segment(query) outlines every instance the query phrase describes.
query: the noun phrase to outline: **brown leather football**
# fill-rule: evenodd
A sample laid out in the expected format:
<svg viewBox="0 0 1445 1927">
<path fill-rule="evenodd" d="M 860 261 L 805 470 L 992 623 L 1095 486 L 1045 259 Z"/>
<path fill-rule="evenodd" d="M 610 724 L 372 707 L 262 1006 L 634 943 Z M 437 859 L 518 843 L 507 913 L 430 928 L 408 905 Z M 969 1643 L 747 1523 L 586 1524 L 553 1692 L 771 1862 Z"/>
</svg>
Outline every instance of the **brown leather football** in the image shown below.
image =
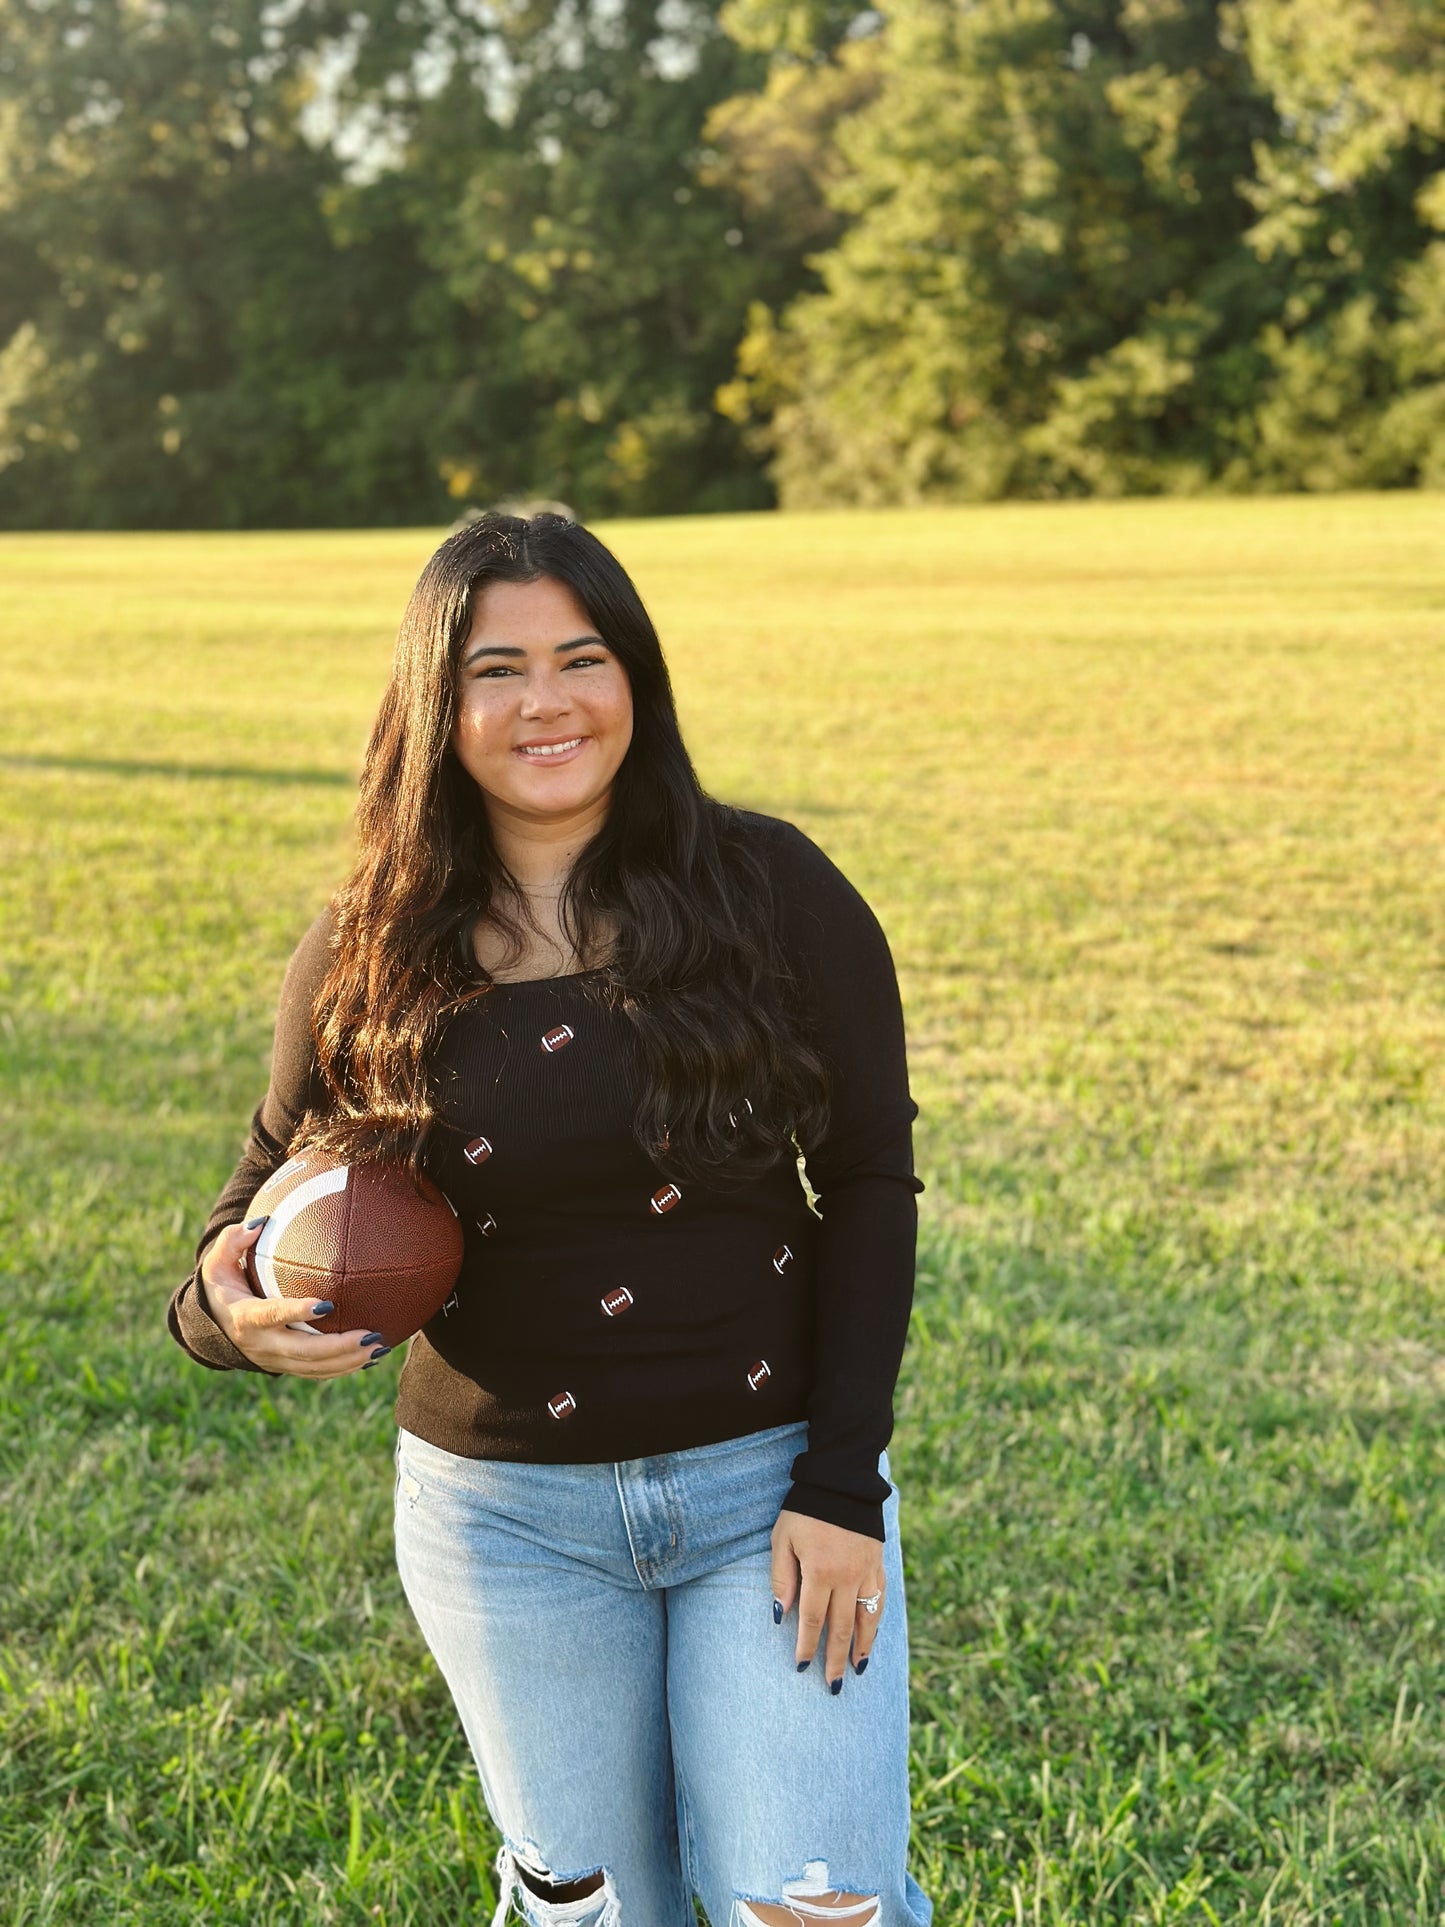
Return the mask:
<svg viewBox="0 0 1445 1927">
<path fill-rule="evenodd" d="M 322 1153 L 301 1153 L 277 1170 L 256 1193 L 247 1216 L 265 1215 L 267 1223 L 243 1260 L 252 1291 L 271 1297 L 309 1297 L 333 1302 L 334 1312 L 292 1328 L 322 1332 L 358 1329 L 377 1332 L 392 1346 L 416 1333 L 449 1299 L 463 1258 L 463 1233 L 454 1208 L 435 1185 L 396 1162 L 343 1163 Z"/>
</svg>

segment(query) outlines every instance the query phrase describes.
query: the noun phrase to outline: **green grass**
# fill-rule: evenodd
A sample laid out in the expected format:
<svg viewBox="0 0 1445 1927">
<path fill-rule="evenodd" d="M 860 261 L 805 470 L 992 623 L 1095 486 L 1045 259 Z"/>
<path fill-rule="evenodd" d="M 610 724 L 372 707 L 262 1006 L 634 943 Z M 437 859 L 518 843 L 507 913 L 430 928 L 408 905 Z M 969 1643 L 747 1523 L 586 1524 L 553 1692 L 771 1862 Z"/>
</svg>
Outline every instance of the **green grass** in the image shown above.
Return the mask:
<svg viewBox="0 0 1445 1927">
<path fill-rule="evenodd" d="M 1445 983 L 1439 856 L 1445 789 L 1445 498 L 1397 496 L 659 521 L 607 529 L 663 629 L 694 753 L 717 793 L 799 821 L 865 888 L 893 937 L 909 1011 L 926 1193 L 919 1298 L 893 1459 L 903 1482 L 915 1661 L 916 1865 L 945 1926 L 1071 1922 L 1425 1923 L 1445 1918 L 1445 1457 L 1441 1446 Z M 434 1927 L 489 1917 L 491 1837 L 446 1697 L 403 1603 L 390 1561 L 390 1367 L 331 1386 L 220 1378 L 191 1367 L 163 1335 L 160 1311 L 265 1081 L 271 1007 L 287 951 L 345 866 L 352 776 L 404 598 L 432 534 L 7 538 L 0 542 L 0 1042 L 6 1093 L 0 1133 L 0 1914 L 7 1923 L 358 1923 Z"/>
</svg>

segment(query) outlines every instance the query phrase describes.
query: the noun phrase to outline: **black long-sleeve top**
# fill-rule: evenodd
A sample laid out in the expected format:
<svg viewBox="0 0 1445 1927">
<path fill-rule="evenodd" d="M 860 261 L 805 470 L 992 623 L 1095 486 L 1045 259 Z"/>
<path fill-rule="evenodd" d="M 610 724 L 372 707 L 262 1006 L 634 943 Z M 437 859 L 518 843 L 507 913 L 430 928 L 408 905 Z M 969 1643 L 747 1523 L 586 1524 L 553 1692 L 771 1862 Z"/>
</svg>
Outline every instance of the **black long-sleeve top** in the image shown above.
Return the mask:
<svg viewBox="0 0 1445 1927">
<path fill-rule="evenodd" d="M 829 1072 L 830 1120 L 818 1142 L 802 1144 L 812 1209 L 791 1155 L 746 1183 L 679 1182 L 676 1200 L 632 1133 L 642 1067 L 631 1022 L 600 995 L 605 971 L 495 986 L 449 1022 L 432 1063 L 439 1117 L 426 1168 L 457 1208 L 467 1235 L 455 1299 L 411 1341 L 395 1405 L 400 1425 L 459 1456 L 553 1463 L 610 1461 L 658 1455 L 806 1418 L 808 1445 L 795 1461 L 787 1507 L 880 1539 L 886 1484 L 879 1472 L 912 1297 L 916 1213 L 904 1033 L 895 973 L 883 933 L 868 906 L 825 855 L 793 826 L 760 815 L 741 818 L 768 866 L 781 949 L 799 987 L 803 1015 Z M 281 991 L 269 1088 L 198 1244 L 198 1261 L 221 1228 L 242 1220 L 259 1185 L 281 1164 L 302 1115 L 325 1104 L 312 1035 L 312 1002 L 329 965 L 333 921 L 323 912 L 294 953 Z M 171 1298 L 169 1328 L 193 1359 L 219 1369 L 253 1369 L 213 1322 L 194 1272 Z M 465 1155 L 479 1137 L 491 1148 L 480 1163 Z"/>
</svg>

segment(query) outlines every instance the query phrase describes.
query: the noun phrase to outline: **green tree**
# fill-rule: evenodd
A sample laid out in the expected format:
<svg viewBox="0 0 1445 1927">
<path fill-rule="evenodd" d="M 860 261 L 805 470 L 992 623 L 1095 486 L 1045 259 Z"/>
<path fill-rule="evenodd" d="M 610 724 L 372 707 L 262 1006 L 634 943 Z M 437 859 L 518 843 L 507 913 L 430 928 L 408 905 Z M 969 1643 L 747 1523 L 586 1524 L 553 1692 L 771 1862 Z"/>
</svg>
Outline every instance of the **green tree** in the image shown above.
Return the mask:
<svg viewBox="0 0 1445 1927">
<path fill-rule="evenodd" d="M 453 497 L 475 501 L 524 490 L 562 497 L 594 513 L 764 506 L 771 492 L 734 426 L 713 409 L 713 391 L 727 376 L 750 299 L 770 283 L 740 228 L 737 201 L 709 173 L 704 123 L 712 105 L 760 76 L 762 65 L 721 33 L 712 9 L 675 0 L 618 0 L 616 5 L 520 9 L 500 22 L 508 78 L 505 119 L 479 119 L 477 86 L 460 67 L 421 117 L 408 163 L 426 259 L 487 336 L 486 362 L 457 392 L 447 416 L 445 468 Z"/>
<path fill-rule="evenodd" d="M 1445 17 L 1435 0 L 1239 0 L 1225 18 L 1277 108 L 1274 136 L 1258 146 L 1246 195 L 1257 216 L 1248 240 L 1261 263 L 1288 268 L 1288 295 L 1260 339 L 1268 365 L 1255 415 L 1257 441 L 1251 478 L 1267 485 L 1326 488 L 1445 482 L 1445 239 L 1445 117 Z"/>
<path fill-rule="evenodd" d="M 832 133 L 847 170 L 826 192 L 847 227 L 815 264 L 822 284 L 781 309 L 756 310 L 720 403 L 767 449 L 785 503 L 906 501 L 969 496 L 1410 480 L 1433 471 L 1442 275 L 1429 243 L 1445 20 L 1422 0 L 1238 0 L 898 0 L 886 14 L 877 93 Z M 838 61 L 837 41 L 799 54 L 802 14 L 782 0 L 748 0 L 748 31 L 771 18 L 781 60 Z M 1425 78 L 1397 87 L 1410 62 Z"/>
<path fill-rule="evenodd" d="M 408 49 L 390 14 L 312 0 L 281 10 L 234 0 L 155 0 L 144 9 L 109 0 L 46 7 L 0 0 L 0 514 L 6 522 L 96 525 L 387 519 L 428 492 L 420 438 L 379 434 L 371 406 L 381 393 L 383 418 L 399 379 L 431 353 L 408 306 L 416 259 L 405 228 L 394 223 L 379 245 L 353 245 L 334 231 L 327 205 L 346 191 L 338 158 L 304 135 L 302 120 L 330 49 L 368 42 L 368 59 L 404 68 Z"/>
<path fill-rule="evenodd" d="M 745 247 L 734 197 L 705 178 L 707 110 L 761 75 L 761 62 L 722 35 L 709 8 L 682 0 L 624 0 L 482 12 L 465 0 L 401 9 L 306 0 L 282 9 L 247 0 L 74 0 L 46 7 L 0 0 L 0 519 L 13 524 L 276 524 L 418 520 L 504 493 L 562 495 L 587 512 L 763 504 L 770 492 L 736 428 L 711 407 L 752 296 L 782 287 Z"/>
</svg>

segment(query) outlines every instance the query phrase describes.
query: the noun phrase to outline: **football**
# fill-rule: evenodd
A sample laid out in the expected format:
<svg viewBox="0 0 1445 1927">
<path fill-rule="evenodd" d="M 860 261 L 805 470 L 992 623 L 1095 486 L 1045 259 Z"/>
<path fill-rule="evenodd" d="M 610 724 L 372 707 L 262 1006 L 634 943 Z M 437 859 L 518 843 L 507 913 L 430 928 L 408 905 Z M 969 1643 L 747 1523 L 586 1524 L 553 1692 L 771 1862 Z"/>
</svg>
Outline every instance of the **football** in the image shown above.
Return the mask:
<svg viewBox="0 0 1445 1927">
<path fill-rule="evenodd" d="M 378 1332 L 392 1347 L 419 1331 L 449 1300 L 463 1261 L 464 1238 L 455 1210 L 436 1185 L 395 1162 L 342 1163 L 322 1153 L 304 1153 L 289 1160 L 262 1185 L 251 1202 L 247 1217 L 265 1216 L 267 1222 L 243 1261 L 252 1290 L 268 1297 L 309 1297 L 332 1302 L 335 1311 L 292 1328 L 325 1333 L 359 1329 Z"/>
</svg>

